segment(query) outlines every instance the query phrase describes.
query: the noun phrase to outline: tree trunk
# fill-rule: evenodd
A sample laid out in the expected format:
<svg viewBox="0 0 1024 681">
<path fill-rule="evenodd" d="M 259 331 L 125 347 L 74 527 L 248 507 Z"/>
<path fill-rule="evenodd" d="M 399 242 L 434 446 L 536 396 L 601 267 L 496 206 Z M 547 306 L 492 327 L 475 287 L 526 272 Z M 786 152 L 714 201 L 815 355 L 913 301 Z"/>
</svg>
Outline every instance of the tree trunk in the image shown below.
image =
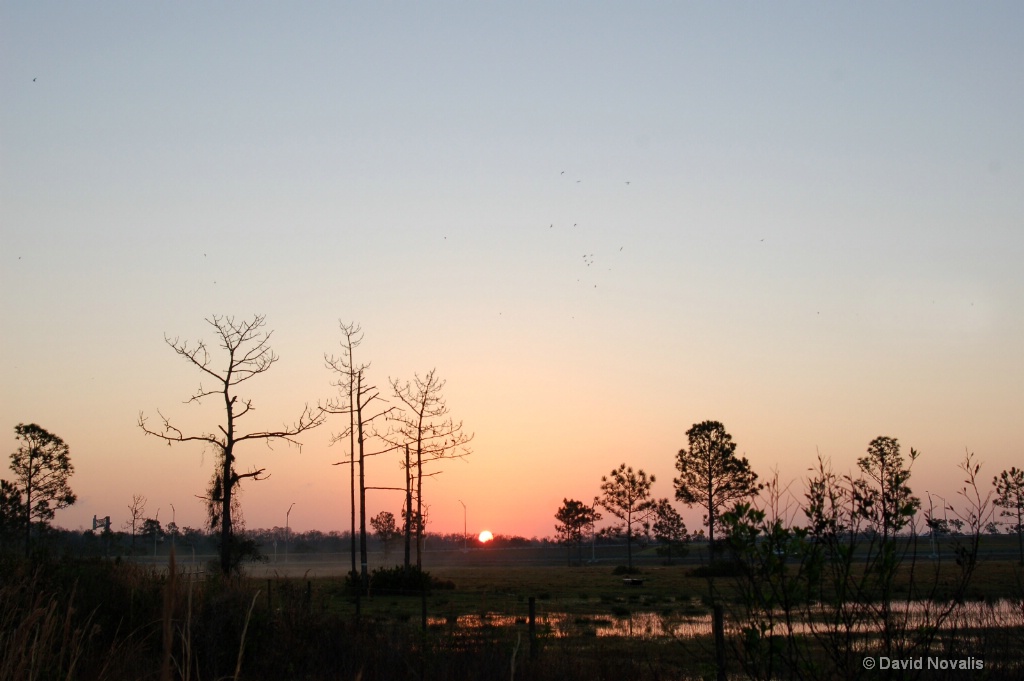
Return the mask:
<svg viewBox="0 0 1024 681">
<path fill-rule="evenodd" d="M 355 481 L 355 418 L 353 396 L 355 381 L 352 369 L 353 363 L 351 341 L 349 341 L 348 351 L 350 368 L 349 373 L 349 400 L 348 404 L 350 419 L 350 479 L 351 529 L 350 543 L 351 553 L 351 573 L 354 577 L 357 571 L 356 560 L 356 504 Z"/>
<path fill-rule="evenodd" d="M 422 569 L 423 530 L 422 499 L 422 455 L 421 442 L 417 442 L 417 509 L 415 518 L 416 526 L 416 565 L 418 569 Z"/>
<path fill-rule="evenodd" d="M 32 474 L 34 462 L 33 451 L 30 445 L 29 451 L 28 464 L 28 469 L 26 477 L 26 493 L 25 516 L 25 557 L 30 558 L 31 534 L 31 508 L 32 486 Z"/>
<path fill-rule="evenodd" d="M 412 484 L 410 453 L 408 445 L 405 445 L 405 467 L 406 489 L 405 511 L 404 518 L 404 566 L 407 571 L 411 566 L 412 502 L 412 493 L 411 482 Z"/>
<path fill-rule="evenodd" d="M 709 566 L 714 563 L 715 550 L 714 537 L 715 515 L 715 510 L 713 493 L 713 489 L 711 483 L 711 477 L 709 474 L 708 495 L 708 508 L 709 552 Z"/>
<path fill-rule="evenodd" d="M 1018 521 L 1017 530 L 1019 547 L 1020 561 L 1020 565 L 1024 566 L 1024 523 L 1024 518 L 1022 514 L 1021 506 L 1018 502 Z"/>
<path fill-rule="evenodd" d="M 225 449 L 224 460 L 221 474 L 222 476 L 221 524 L 220 535 L 220 561 L 221 571 L 224 576 L 229 576 L 231 569 L 232 521 L 231 512 L 231 497 L 232 491 L 231 478 L 233 453 L 232 455 L 233 443 L 229 442 Z M 231 430 L 230 421 L 229 422 L 229 439 Z"/>
<path fill-rule="evenodd" d="M 366 539 L 365 482 L 365 468 L 364 435 L 362 413 L 362 405 L 357 406 L 359 465 L 359 500 L 360 534 L 359 540 L 360 552 L 360 576 L 363 590 L 368 587 L 369 580 L 368 575 L 367 543 Z M 362 389 L 361 382 L 362 376 L 360 372 L 358 387 L 356 391 L 357 395 L 361 395 Z M 356 398 L 361 401 L 361 397 Z"/>
</svg>

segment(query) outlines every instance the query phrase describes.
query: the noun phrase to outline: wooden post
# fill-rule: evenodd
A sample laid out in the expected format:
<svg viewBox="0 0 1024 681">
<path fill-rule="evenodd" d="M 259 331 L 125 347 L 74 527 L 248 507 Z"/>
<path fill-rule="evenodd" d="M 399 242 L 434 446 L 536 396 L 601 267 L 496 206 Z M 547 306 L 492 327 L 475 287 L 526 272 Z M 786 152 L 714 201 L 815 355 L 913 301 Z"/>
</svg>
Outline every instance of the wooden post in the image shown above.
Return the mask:
<svg viewBox="0 0 1024 681">
<path fill-rule="evenodd" d="M 530 596 L 528 600 L 529 610 L 528 628 L 529 636 L 530 654 L 532 660 L 536 655 L 536 626 L 535 622 L 536 618 L 536 600 L 534 596 Z"/>
<path fill-rule="evenodd" d="M 717 672 L 717 677 L 718 681 L 726 681 L 725 659 L 724 620 L 724 610 L 722 605 L 714 604 L 713 625 Z"/>
</svg>

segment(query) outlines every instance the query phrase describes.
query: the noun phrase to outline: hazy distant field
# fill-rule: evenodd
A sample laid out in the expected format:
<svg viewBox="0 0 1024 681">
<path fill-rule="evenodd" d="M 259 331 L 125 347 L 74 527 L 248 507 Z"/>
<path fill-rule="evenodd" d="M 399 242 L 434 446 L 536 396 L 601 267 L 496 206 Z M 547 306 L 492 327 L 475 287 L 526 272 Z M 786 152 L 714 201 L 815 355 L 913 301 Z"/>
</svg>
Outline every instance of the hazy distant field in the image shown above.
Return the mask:
<svg viewBox="0 0 1024 681">
<path fill-rule="evenodd" d="M 531 546 L 514 548 L 474 547 L 467 550 L 427 550 L 424 554 L 424 569 L 435 573 L 451 567 L 486 567 L 503 568 L 537 566 L 567 566 L 569 555 L 565 547 L 551 546 Z M 351 568 L 350 553 L 293 553 L 286 558 L 282 552 L 275 558 L 271 554 L 267 562 L 246 564 L 245 573 L 253 577 L 336 577 L 345 575 Z M 1012 561 L 1018 556 L 1015 536 L 982 536 L 979 551 L 979 562 Z M 582 554 L 583 566 L 610 569 L 627 561 L 625 545 L 585 546 Z M 177 560 L 180 569 L 204 571 L 209 562 L 217 559 L 216 555 L 193 555 L 179 549 Z M 402 564 L 401 550 L 385 553 L 378 551 L 369 553 L 369 569 Z M 661 567 L 666 560 L 651 548 L 640 551 L 634 548 L 634 562 L 643 569 Z M 706 560 L 706 544 L 694 544 L 684 557 L 674 556 L 671 562 L 695 567 Z M 138 563 L 165 566 L 167 559 L 166 549 L 162 547 L 157 556 L 141 556 L 134 558 Z M 919 562 L 930 563 L 930 544 L 923 538 L 919 544 Z M 953 558 L 947 546 L 942 556 L 944 562 L 951 562 Z M 576 549 L 571 552 L 572 565 L 578 564 Z"/>
</svg>

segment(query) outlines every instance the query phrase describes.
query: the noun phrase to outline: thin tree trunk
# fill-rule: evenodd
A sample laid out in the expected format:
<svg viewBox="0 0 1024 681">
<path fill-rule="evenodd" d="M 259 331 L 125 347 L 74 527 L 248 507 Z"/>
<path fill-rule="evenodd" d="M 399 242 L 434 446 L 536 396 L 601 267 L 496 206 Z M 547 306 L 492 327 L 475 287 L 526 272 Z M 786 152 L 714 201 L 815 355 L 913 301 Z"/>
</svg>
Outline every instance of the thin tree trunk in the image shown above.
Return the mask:
<svg viewBox="0 0 1024 681">
<path fill-rule="evenodd" d="M 416 524 L 416 567 L 422 570 L 423 526 L 422 501 L 423 497 L 422 490 L 422 439 L 422 427 L 418 428 L 417 455 L 417 473 L 416 498 L 417 508 L 415 520 Z M 420 420 L 422 424 L 422 414 Z"/>
<path fill-rule="evenodd" d="M 417 508 L 415 520 L 416 524 L 416 567 L 422 569 L 423 529 L 424 524 L 422 510 L 422 461 L 418 455 L 418 468 L 417 491 L 416 498 Z"/>
<path fill-rule="evenodd" d="M 714 563 L 715 548 L 714 539 L 715 513 L 713 489 L 710 481 L 711 477 L 709 474 L 708 497 L 708 514 L 709 546 L 709 565 Z"/>
<path fill-rule="evenodd" d="M 353 393 L 355 385 L 355 379 L 354 375 L 351 339 L 348 340 L 349 374 L 349 400 L 348 404 L 350 419 L 350 483 L 351 529 L 350 543 L 351 553 L 351 573 L 354 577 L 357 571 L 356 560 L 356 504 L 355 481 L 355 419 Z"/>
<path fill-rule="evenodd" d="M 408 445 L 405 445 L 405 465 L 406 493 L 404 522 L 404 567 L 408 570 L 411 566 L 412 500 L 412 493 L 411 482 L 412 484 L 410 453 Z"/>
<path fill-rule="evenodd" d="M 1018 502 L 1018 524 L 1017 529 L 1020 557 L 1020 565 L 1024 566 L 1024 518 L 1022 518 L 1021 504 Z"/>
<path fill-rule="evenodd" d="M 26 477 L 26 493 L 25 516 L 25 557 L 30 558 L 31 536 L 31 509 L 32 487 L 32 475 L 34 464 L 33 450 L 30 445 L 29 451 L 28 464 L 28 471 Z"/>
<path fill-rule="evenodd" d="M 360 533 L 359 543 L 360 547 L 360 560 L 361 566 L 360 573 L 362 585 L 364 590 L 368 587 L 368 566 L 366 532 L 365 489 L 365 468 L 364 435 L 362 413 L 362 404 L 359 403 L 357 417 L 359 432 L 358 436 L 359 458 L 359 499 Z M 361 395 L 362 389 L 361 383 L 362 379 L 361 371 L 356 395 Z"/>
</svg>

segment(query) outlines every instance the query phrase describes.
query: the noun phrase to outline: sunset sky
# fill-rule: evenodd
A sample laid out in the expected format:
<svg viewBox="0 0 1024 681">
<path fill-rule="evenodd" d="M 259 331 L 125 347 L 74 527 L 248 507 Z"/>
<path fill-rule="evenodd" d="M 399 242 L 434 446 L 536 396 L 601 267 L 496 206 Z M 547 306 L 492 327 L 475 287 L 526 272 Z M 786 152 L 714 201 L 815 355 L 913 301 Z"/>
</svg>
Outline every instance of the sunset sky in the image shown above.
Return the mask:
<svg viewBox="0 0 1024 681">
<path fill-rule="evenodd" d="M 143 437 L 136 418 L 161 411 L 184 429 L 208 432 L 218 424 L 217 404 L 185 405 L 201 376 L 164 345 L 164 336 L 214 341 L 206 316 L 265 314 L 280 361 L 242 394 L 257 406 L 242 426 L 273 429 L 335 393 L 322 356 L 339 351 L 339 320 L 360 322 L 366 335 L 357 355 L 378 387 L 437 367 L 454 417 L 475 435 L 472 455 L 426 483 L 431 531 L 462 532 L 464 501 L 470 532 L 550 536 L 563 497 L 592 500 L 603 476 L 623 462 L 656 475 L 655 495 L 672 498 L 675 455 L 695 421 L 721 420 L 762 478 L 776 470 L 797 498 L 818 451 L 847 473 L 873 437 L 885 434 L 921 451 L 910 485 L 955 501 L 965 449 L 979 455 L 984 480 L 1024 460 L 1024 9 L 1020 2 L 820 3 L 63 3 L 0 2 L 0 431 L 6 454 L 15 450 L 14 425 L 33 422 L 63 437 L 71 448 L 78 504 L 57 514 L 57 525 L 88 528 L 94 513 L 121 527 L 133 494 L 142 494 L 162 522 L 200 526 L 213 452 Z M 267 467 L 269 480 L 243 485 L 242 507 L 249 528 L 286 524 L 298 531 L 348 528 L 348 471 L 330 465 L 347 455 L 329 439 L 345 427 L 340 417 L 303 438 L 303 448 L 253 446 L 239 451 L 239 468 Z M 400 485 L 397 455 L 369 462 L 371 485 Z M 370 492 L 370 513 L 401 510 L 400 494 Z M 696 508 L 683 516 L 697 530 L 702 513 Z"/>
</svg>

